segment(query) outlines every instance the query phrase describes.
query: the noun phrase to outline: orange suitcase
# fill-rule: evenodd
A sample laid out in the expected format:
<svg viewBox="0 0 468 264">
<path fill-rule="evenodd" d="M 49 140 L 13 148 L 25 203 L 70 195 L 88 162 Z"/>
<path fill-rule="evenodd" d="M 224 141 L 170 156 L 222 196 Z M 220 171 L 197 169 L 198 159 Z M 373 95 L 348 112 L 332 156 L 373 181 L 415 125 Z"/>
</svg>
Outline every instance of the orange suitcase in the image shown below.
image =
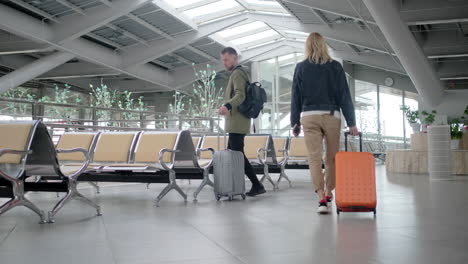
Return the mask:
<svg viewBox="0 0 468 264">
<path fill-rule="evenodd" d="M 360 150 L 361 152 L 347 152 L 348 142 L 347 138 L 350 132 L 345 132 L 345 152 L 338 152 L 335 159 L 336 175 L 336 197 L 337 215 L 341 212 L 374 212 L 375 216 L 377 202 L 376 195 L 375 172 L 375 163 L 373 155 L 368 152 L 362 152 L 362 132 L 359 134 Z"/>
</svg>

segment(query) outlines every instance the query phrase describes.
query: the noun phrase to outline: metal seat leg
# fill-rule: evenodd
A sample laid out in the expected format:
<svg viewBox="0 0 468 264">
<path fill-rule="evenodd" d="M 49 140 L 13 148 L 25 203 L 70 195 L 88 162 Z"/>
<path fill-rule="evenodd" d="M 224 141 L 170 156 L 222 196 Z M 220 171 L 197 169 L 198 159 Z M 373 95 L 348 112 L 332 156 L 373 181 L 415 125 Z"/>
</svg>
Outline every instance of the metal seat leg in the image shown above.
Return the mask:
<svg viewBox="0 0 468 264">
<path fill-rule="evenodd" d="M 172 184 L 168 184 L 161 192 L 157 197 L 156 200 L 156 206 L 159 207 L 159 204 L 162 199 L 172 188 Z"/>
<path fill-rule="evenodd" d="M 2 205 L 1 207 L 0 205 L 0 214 L 1 216 L 4 212 L 5 213 L 15 207 L 20 205 L 20 201 L 17 199 L 12 199 Z"/>
<path fill-rule="evenodd" d="M 63 208 L 63 206 L 71 200 L 73 199 L 74 194 L 70 191 L 54 206 L 53 210 L 48 212 L 48 221 L 49 223 L 53 223 L 55 222 L 53 218 L 57 213 L 57 212 Z"/>
<path fill-rule="evenodd" d="M 10 210 L 15 207 L 19 206 L 23 206 L 31 210 L 36 213 L 40 218 L 40 222 L 38 223 L 42 224 L 46 223 L 45 219 L 45 215 L 43 211 L 38 208 L 38 207 L 25 197 L 24 188 L 24 182 L 23 182 L 19 180 L 17 181 L 12 182 L 12 188 L 14 196 L 14 198 L 4 204 L 0 207 L 0 215 Z"/>
<path fill-rule="evenodd" d="M 210 171 L 206 170 L 204 172 L 204 178 L 201 184 L 199 185 L 194 194 L 194 201 L 197 201 L 197 197 L 202 190 L 206 185 L 213 187 L 214 187 L 214 183 L 210 180 L 209 176 L 209 172 Z"/>
<path fill-rule="evenodd" d="M 280 183 L 280 182 L 283 178 L 287 180 L 290 188 L 291 186 L 292 188 L 292 183 L 291 181 L 285 172 L 284 168 L 281 168 L 281 172 L 276 184 L 277 184 L 278 187 Z"/>
<path fill-rule="evenodd" d="M 262 184 L 266 178 L 271 184 L 272 184 L 273 188 L 274 191 L 278 189 L 278 187 L 271 177 L 270 177 L 268 169 L 268 167 L 265 163 L 264 168 L 264 174 L 260 181 Z"/>
<path fill-rule="evenodd" d="M 174 189 L 184 198 L 184 202 L 187 202 L 187 196 L 176 182 L 175 173 L 174 171 L 170 171 L 169 174 L 170 179 L 170 183 L 165 187 L 157 197 L 156 200 L 156 206 L 159 207 L 160 202 L 164 196 L 172 190 Z"/>
<path fill-rule="evenodd" d="M 74 199 L 75 199 L 79 200 L 92 207 L 96 209 L 98 217 L 99 215 L 100 217 L 101 213 L 100 206 L 90 200 L 80 193 L 77 189 L 77 184 L 76 179 L 72 179 L 70 178 L 68 182 L 68 191 L 65 197 L 60 200 L 54 207 L 52 211 L 49 211 L 48 216 L 48 221 L 49 223 L 53 223 L 55 222 L 54 217 L 64 206 L 66 204 L 70 201 Z"/>
<path fill-rule="evenodd" d="M 96 214 L 97 216 L 101 216 L 102 215 L 101 211 L 101 207 L 86 197 L 80 193 L 77 193 L 77 198 L 84 203 L 96 209 Z"/>
<path fill-rule="evenodd" d="M 99 195 L 100 191 L 100 187 L 97 182 L 88 182 L 90 185 L 96 189 L 96 193 L 98 193 Z"/>
<path fill-rule="evenodd" d="M 176 184 L 173 186 L 173 190 L 174 189 L 183 197 L 185 202 L 187 202 L 187 196 L 180 187 L 180 186 Z"/>
<path fill-rule="evenodd" d="M 29 200 L 23 197 L 23 198 L 21 201 L 21 205 L 22 205 L 28 208 L 34 212 L 39 215 L 40 218 L 40 222 L 38 223 L 42 224 L 46 223 L 45 216 L 45 215 L 44 211 L 41 210 L 34 204 Z"/>
<path fill-rule="evenodd" d="M 1 206 L 0 207 L 0 215 L 4 214 L 5 213 L 15 207 L 23 206 L 31 210 L 37 214 L 40 218 L 39 224 L 43 224 L 46 223 L 45 217 L 45 213 L 41 210 L 29 200 L 23 197 L 24 198 L 16 198 L 12 199 Z"/>
</svg>

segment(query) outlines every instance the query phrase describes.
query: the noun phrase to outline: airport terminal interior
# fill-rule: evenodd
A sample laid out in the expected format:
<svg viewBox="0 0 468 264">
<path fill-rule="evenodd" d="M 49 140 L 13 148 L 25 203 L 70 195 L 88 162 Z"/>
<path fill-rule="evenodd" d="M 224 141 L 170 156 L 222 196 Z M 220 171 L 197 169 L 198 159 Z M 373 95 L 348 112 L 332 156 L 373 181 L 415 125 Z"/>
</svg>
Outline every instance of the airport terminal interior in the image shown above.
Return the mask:
<svg viewBox="0 0 468 264">
<path fill-rule="evenodd" d="M 273 264 L 277 263 L 386 264 L 468 264 L 468 0 L 0 0 L 0 264 L 48 264 Z M 363 137 L 344 137 L 349 128 L 341 112 L 339 152 L 336 156 L 336 188 L 324 214 L 317 214 L 317 205 L 324 206 L 315 192 L 308 143 L 303 131 L 296 138 L 291 128 L 291 106 L 295 103 L 296 65 L 307 60 L 306 42 L 311 32 L 319 32 L 325 39 L 330 56 L 342 66 L 354 107 L 356 126 Z M 228 46 L 237 52 L 238 63 L 252 82 L 258 82 L 266 93 L 266 101 L 258 117 L 251 120 L 251 133 L 245 136 L 245 155 L 267 192 L 253 197 L 244 195 L 252 186 L 240 168 L 219 172 L 226 144 L 228 119 L 218 115 L 218 109 L 225 104 L 234 71 L 227 70 L 221 58 Z M 218 191 L 224 175 L 234 175 L 234 171 L 240 172 L 245 191 L 224 195 Z M 371 198 L 375 203 L 351 202 Z M 324 169 L 330 165 L 324 156 Z M 229 109 L 232 119 L 236 111 Z"/>
</svg>

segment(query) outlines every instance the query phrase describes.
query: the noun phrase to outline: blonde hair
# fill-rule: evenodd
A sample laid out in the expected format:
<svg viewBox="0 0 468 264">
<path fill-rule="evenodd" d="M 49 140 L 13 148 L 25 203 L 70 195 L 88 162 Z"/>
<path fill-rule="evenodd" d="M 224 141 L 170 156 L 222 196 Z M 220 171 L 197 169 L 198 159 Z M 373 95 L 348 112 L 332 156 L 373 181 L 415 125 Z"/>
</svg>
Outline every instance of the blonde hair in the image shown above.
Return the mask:
<svg viewBox="0 0 468 264">
<path fill-rule="evenodd" d="M 322 36 L 322 35 L 316 32 L 312 32 L 308 37 L 306 41 L 305 48 L 305 55 L 308 60 L 313 63 L 322 64 L 329 62 L 333 60 L 329 54 L 327 44 L 325 40 Z"/>
</svg>

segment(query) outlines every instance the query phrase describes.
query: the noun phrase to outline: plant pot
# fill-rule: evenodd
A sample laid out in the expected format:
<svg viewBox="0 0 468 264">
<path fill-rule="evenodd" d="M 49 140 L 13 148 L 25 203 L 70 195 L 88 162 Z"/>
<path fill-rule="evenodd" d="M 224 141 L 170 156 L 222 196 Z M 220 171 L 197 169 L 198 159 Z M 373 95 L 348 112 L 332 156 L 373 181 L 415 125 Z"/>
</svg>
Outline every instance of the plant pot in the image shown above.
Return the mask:
<svg viewBox="0 0 468 264">
<path fill-rule="evenodd" d="M 459 139 L 452 139 L 451 142 L 451 149 L 453 150 L 457 150 L 459 149 L 460 141 Z"/>
<path fill-rule="evenodd" d="M 413 133 L 419 133 L 421 129 L 421 124 L 417 123 L 412 123 L 414 124 L 410 124 L 411 127 L 413 131 Z"/>
</svg>

